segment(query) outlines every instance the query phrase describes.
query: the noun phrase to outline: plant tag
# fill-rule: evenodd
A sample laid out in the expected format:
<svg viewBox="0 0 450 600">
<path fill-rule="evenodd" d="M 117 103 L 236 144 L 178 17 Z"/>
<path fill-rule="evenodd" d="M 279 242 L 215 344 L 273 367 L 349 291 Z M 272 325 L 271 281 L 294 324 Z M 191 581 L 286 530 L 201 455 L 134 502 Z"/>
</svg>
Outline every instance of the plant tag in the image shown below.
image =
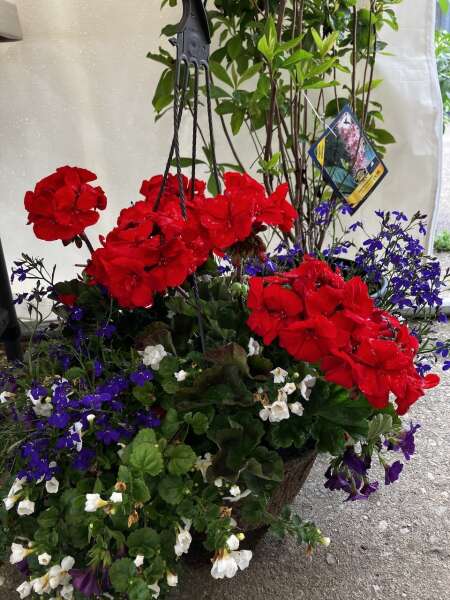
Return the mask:
<svg viewBox="0 0 450 600">
<path fill-rule="evenodd" d="M 361 127 L 351 108 L 348 104 L 340 112 L 317 141 L 310 147 L 309 154 L 322 172 L 323 178 L 333 189 L 337 194 L 349 204 L 352 214 L 358 209 L 385 177 L 388 171 L 382 160 L 377 154 Z"/>
</svg>

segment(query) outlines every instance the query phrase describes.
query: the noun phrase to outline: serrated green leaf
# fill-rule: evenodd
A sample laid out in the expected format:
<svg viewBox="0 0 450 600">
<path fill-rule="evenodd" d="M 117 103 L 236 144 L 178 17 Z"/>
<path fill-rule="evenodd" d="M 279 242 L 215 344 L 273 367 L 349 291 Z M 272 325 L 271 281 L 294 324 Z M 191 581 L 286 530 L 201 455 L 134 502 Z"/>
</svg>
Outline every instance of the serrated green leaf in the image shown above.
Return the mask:
<svg viewBox="0 0 450 600">
<path fill-rule="evenodd" d="M 129 600 L 149 600 L 152 596 L 148 587 L 148 586 L 144 580 L 140 578 L 134 578 L 131 582 L 127 593 Z"/>
<path fill-rule="evenodd" d="M 115 591 L 124 593 L 128 591 L 132 579 L 136 574 L 136 568 L 132 560 L 128 558 L 124 558 L 114 562 L 109 570 L 109 577 L 113 586 Z"/>
<path fill-rule="evenodd" d="M 158 445 L 157 444 L 141 443 L 137 445 L 133 444 L 129 458 L 129 463 L 131 467 L 141 474 L 156 476 L 162 472 L 164 465 L 162 455 Z"/>
<path fill-rule="evenodd" d="M 171 475 L 167 476 L 161 480 L 158 486 L 158 492 L 162 499 L 166 502 L 171 505 L 175 505 L 179 504 L 182 500 L 184 495 L 185 487 L 184 480 L 180 477 Z"/>
<path fill-rule="evenodd" d="M 129 534 L 126 542 L 129 552 L 132 556 L 136 556 L 139 554 L 143 555 L 148 558 L 150 558 L 154 556 L 160 544 L 160 537 L 156 530 L 148 527 L 144 527 Z"/>
<path fill-rule="evenodd" d="M 166 454 L 169 459 L 168 470 L 172 475 L 182 475 L 187 473 L 192 468 L 196 461 L 197 457 L 195 453 L 190 446 L 183 444 L 169 446 L 166 451 Z"/>
</svg>

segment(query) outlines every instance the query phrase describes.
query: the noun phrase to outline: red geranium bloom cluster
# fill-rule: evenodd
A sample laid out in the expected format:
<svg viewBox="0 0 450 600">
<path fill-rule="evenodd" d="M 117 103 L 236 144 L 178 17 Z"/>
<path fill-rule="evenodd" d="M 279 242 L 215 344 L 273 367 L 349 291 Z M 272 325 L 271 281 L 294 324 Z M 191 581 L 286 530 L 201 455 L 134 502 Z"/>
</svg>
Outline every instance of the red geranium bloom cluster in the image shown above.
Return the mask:
<svg viewBox="0 0 450 600">
<path fill-rule="evenodd" d="M 190 194 L 190 181 L 184 177 L 183 184 L 187 207 L 187 219 L 183 218 L 180 203 L 178 182 L 176 177 L 169 175 L 166 189 L 156 210 L 155 204 L 162 182 L 162 177 L 158 176 L 143 182 L 141 190 L 146 199 L 138 202 L 132 206 L 121 211 L 117 225 L 102 242 L 102 247 L 95 251 L 86 269 L 87 274 L 96 282 L 105 286 L 121 306 L 129 308 L 144 307 L 152 304 L 154 294 L 182 284 L 206 259 L 209 251 L 196 224 L 193 208 L 199 199 L 203 199 L 204 185 L 195 181 L 195 194 L 192 200 Z"/>
<path fill-rule="evenodd" d="M 248 305 L 251 313 L 247 323 L 251 330 L 263 337 L 264 344 L 268 344 L 278 337 L 279 344 L 298 360 L 319 364 L 327 380 L 349 389 L 358 389 L 376 409 L 388 406 L 390 393 L 395 394 L 398 414 L 404 414 L 415 401 L 424 394 L 425 389 L 436 386 L 440 378 L 435 374 L 421 378 L 415 369 L 414 361 L 418 348 L 417 339 L 392 315 L 375 307 L 364 282 L 358 276 L 347 281 L 322 261 L 306 256 L 303 263 L 294 270 L 271 277 L 251 278 Z"/>
<path fill-rule="evenodd" d="M 28 223 L 32 223 L 35 235 L 39 238 L 48 241 L 62 240 L 67 243 L 77 236 L 83 234 L 87 227 L 95 224 L 99 218 L 98 210 L 105 210 L 107 202 L 105 194 L 101 188 L 92 186 L 89 182 L 96 180 L 97 176 L 90 171 L 76 167 L 65 166 L 57 169 L 57 171 L 36 184 L 34 192 L 28 191 L 24 198 L 25 207 L 28 212 Z"/>
<path fill-rule="evenodd" d="M 205 198 L 205 184 L 199 181 L 191 182 L 184 176 L 182 180 L 186 211 L 184 216 L 181 207 L 178 178 L 170 174 L 158 207 L 156 203 L 162 185 L 162 176 L 156 176 L 142 183 L 141 194 L 146 198 L 120 213 L 117 226 L 102 242 L 103 246 L 95 252 L 86 270 L 95 282 L 103 284 L 124 308 L 145 307 L 152 304 L 154 293 L 160 293 L 182 284 L 190 274 L 206 261 L 211 251 L 222 252 L 237 242 L 245 240 L 263 224 L 277 225 L 284 231 L 289 231 L 297 213 L 286 199 L 287 187 L 282 185 L 271 196 L 267 197 L 262 186 L 247 175 L 228 172 L 225 176 L 226 188 L 224 194 L 211 199 Z"/>
<path fill-rule="evenodd" d="M 215 251 L 220 253 L 237 242 L 247 239 L 252 232 L 256 232 L 265 224 L 279 227 L 284 232 L 290 231 L 297 216 L 297 212 L 286 199 L 288 188 L 287 184 L 280 185 L 273 194 L 267 196 L 264 187 L 248 175 L 232 172 L 224 174 L 225 192 L 205 201 L 199 205 L 199 217 L 201 225 L 209 237 L 211 246 Z"/>
</svg>

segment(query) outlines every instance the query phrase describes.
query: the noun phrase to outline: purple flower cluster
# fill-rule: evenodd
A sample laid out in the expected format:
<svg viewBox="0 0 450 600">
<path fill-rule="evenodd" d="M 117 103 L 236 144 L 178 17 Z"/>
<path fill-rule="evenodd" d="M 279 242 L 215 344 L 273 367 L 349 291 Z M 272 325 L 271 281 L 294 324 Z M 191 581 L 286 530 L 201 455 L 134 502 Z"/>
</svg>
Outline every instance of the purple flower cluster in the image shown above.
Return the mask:
<svg viewBox="0 0 450 600">
<path fill-rule="evenodd" d="M 20 418 L 27 424 L 30 431 L 29 439 L 21 446 L 21 455 L 25 465 L 18 477 L 26 476 L 29 481 L 50 480 L 57 472 L 60 461 L 69 462 L 72 468 L 79 471 L 85 471 L 90 468 L 102 446 L 106 447 L 123 442 L 127 443 L 143 427 L 157 427 L 161 424 L 157 412 L 151 409 L 126 410 L 132 386 L 141 386 L 153 379 L 154 375 L 151 370 L 142 366 L 128 376 L 120 374 L 113 375 L 100 382 L 92 389 L 88 389 L 86 382 L 78 382 L 76 386 L 61 378 L 56 379 L 51 389 L 38 383 L 33 384 L 28 395 L 33 408 L 27 408 Z M 103 374 L 103 367 L 97 358 L 93 367 L 99 379 Z M 84 444 L 85 435 L 89 435 L 90 443 Z M 9 379 L 5 382 L 11 387 Z"/>
<path fill-rule="evenodd" d="M 366 500 L 372 493 L 378 490 L 379 482 L 369 480 L 368 473 L 371 466 L 371 457 L 363 453 L 357 454 L 354 447 L 348 447 L 342 457 L 334 460 L 325 474 L 326 480 L 325 487 L 331 491 L 342 490 L 348 494 L 346 501 Z M 421 425 L 411 423 L 409 429 L 403 431 L 396 435 L 386 437 L 382 445 L 387 451 L 402 452 L 405 460 L 409 461 L 415 452 L 415 435 Z M 386 461 L 379 450 L 378 457 L 385 471 L 384 484 L 389 485 L 398 480 L 404 466 L 401 461 L 397 460 L 390 464 Z"/>
<path fill-rule="evenodd" d="M 377 490 L 379 485 L 377 481 L 370 482 L 368 478 L 368 471 L 371 465 L 371 460 L 369 456 L 360 456 L 355 452 L 354 448 L 347 448 L 340 462 L 330 467 L 325 474 L 327 480 L 324 487 L 332 491 L 341 490 L 349 494 L 345 501 L 353 501 L 366 499 Z"/>
</svg>

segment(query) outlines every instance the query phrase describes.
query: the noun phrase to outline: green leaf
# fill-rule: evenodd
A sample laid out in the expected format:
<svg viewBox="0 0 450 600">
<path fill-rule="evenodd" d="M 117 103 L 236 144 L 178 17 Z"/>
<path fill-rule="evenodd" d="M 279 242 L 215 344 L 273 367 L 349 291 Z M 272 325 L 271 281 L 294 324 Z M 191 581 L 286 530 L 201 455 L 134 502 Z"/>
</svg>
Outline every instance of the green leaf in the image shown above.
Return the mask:
<svg viewBox="0 0 450 600">
<path fill-rule="evenodd" d="M 134 501 L 140 503 L 144 504 L 150 500 L 150 493 L 148 488 L 143 479 L 138 478 L 133 480 L 132 487 L 132 496 Z"/>
<path fill-rule="evenodd" d="M 181 168 L 187 168 L 192 166 L 193 162 L 192 158 L 188 157 L 180 157 L 179 161 Z M 196 165 L 205 164 L 205 161 L 196 158 L 195 163 Z M 175 159 L 171 161 L 171 165 L 172 167 L 176 167 L 178 163 Z"/>
<path fill-rule="evenodd" d="M 136 555 L 141 554 L 151 559 L 155 554 L 160 544 L 160 536 L 153 528 L 145 527 L 132 532 L 127 539 L 127 545 L 129 552 L 132 556 L 138 556 Z"/>
<path fill-rule="evenodd" d="M 282 63 L 282 67 L 288 67 L 292 65 L 294 65 L 301 61 L 308 60 L 312 59 L 313 55 L 309 52 L 303 49 L 300 49 L 293 54 Z"/>
<path fill-rule="evenodd" d="M 156 442 L 156 436 L 154 430 L 149 428 L 145 428 L 140 431 L 139 432 L 132 441 L 133 445 L 137 445 L 143 443 L 155 444 Z"/>
<path fill-rule="evenodd" d="M 84 377 L 86 373 L 85 370 L 79 367 L 73 367 L 66 371 L 64 375 L 69 381 L 72 381 L 79 378 Z"/>
<path fill-rule="evenodd" d="M 167 476 L 161 480 L 158 486 L 158 492 L 162 499 L 169 504 L 174 505 L 179 504 L 182 500 L 184 495 L 185 487 L 185 483 L 183 479 L 179 477 L 170 475 L 172 476 Z"/>
<path fill-rule="evenodd" d="M 218 62 L 210 61 L 209 65 L 210 69 L 214 76 L 215 76 L 223 82 L 232 87 L 233 87 L 232 81 L 225 68 Z"/>
<path fill-rule="evenodd" d="M 231 120 L 231 127 L 233 135 L 237 135 L 241 128 L 244 121 L 245 115 L 244 111 L 240 110 L 236 110 L 232 115 Z"/>
<path fill-rule="evenodd" d="M 156 112 L 159 113 L 167 106 L 171 103 L 172 98 L 173 94 L 173 73 L 171 69 L 168 69 L 163 72 L 156 88 L 152 102 Z"/>
<path fill-rule="evenodd" d="M 205 355 L 208 361 L 220 366 L 231 365 L 239 367 L 242 374 L 249 375 L 249 369 L 247 361 L 247 352 L 243 347 L 233 342 L 224 346 L 223 346 L 208 350 Z"/>
<path fill-rule="evenodd" d="M 396 141 L 393 135 L 389 132 L 385 130 L 381 129 L 370 129 L 367 133 L 372 137 L 379 143 L 385 145 L 383 144 L 388 144 L 395 143 Z"/>
<path fill-rule="evenodd" d="M 128 558 L 123 558 L 113 563 L 109 571 L 109 577 L 113 586 L 115 591 L 124 593 L 128 591 L 132 579 L 136 574 L 136 568 L 133 561 Z"/>
<path fill-rule="evenodd" d="M 449 0 L 437 0 L 439 1 L 439 5 L 441 9 L 441 11 L 445 13 L 448 12 L 450 5 L 450 4 Z"/>
<path fill-rule="evenodd" d="M 242 52 L 242 44 L 240 36 L 236 36 L 229 40 L 226 46 L 228 55 L 232 60 L 236 60 L 241 52 Z"/>
<path fill-rule="evenodd" d="M 168 470 L 172 475 L 182 475 L 187 473 L 192 468 L 196 461 L 197 457 L 191 447 L 185 444 L 181 444 L 168 447 L 166 454 L 169 459 Z"/>
<path fill-rule="evenodd" d="M 373 90 L 379 86 L 383 81 L 383 79 L 375 79 L 370 82 L 368 82 L 362 86 L 358 87 L 355 94 L 360 95 L 366 93 Z"/>
<path fill-rule="evenodd" d="M 325 56 L 334 46 L 336 42 L 339 37 L 340 33 L 339 31 L 334 31 L 323 40 L 321 52 L 321 56 Z"/>
<path fill-rule="evenodd" d="M 240 86 L 246 81 L 250 79 L 256 75 L 258 73 L 259 73 L 263 65 L 263 63 L 259 62 L 249 67 L 240 77 L 238 85 Z"/>
<path fill-rule="evenodd" d="M 129 459 L 129 463 L 138 473 L 155 476 L 161 473 L 164 467 L 162 455 L 159 447 L 157 444 L 143 443 L 136 445 L 133 443 Z"/>
<path fill-rule="evenodd" d="M 321 52 L 322 51 L 323 45 L 322 39 L 318 32 L 317 32 L 315 28 L 311 28 L 311 34 L 313 38 L 315 44 L 319 52 Z"/>
<path fill-rule="evenodd" d="M 191 426 L 193 430 L 196 435 L 200 435 L 205 434 L 207 430 L 209 425 L 209 419 L 204 413 L 198 412 L 194 414 L 190 413 L 186 414 L 184 418 L 187 423 Z"/>
<path fill-rule="evenodd" d="M 169 408 L 165 416 L 160 429 L 161 433 L 167 438 L 171 438 L 175 435 L 178 430 L 180 426 L 181 422 L 178 417 L 178 414 L 176 410 L 172 408 Z"/>
<path fill-rule="evenodd" d="M 148 587 L 148 586 L 144 580 L 140 578 L 134 578 L 131 582 L 129 589 L 127 591 L 129 600 L 149 600 L 152 596 Z"/>
<path fill-rule="evenodd" d="M 393 420 L 392 416 L 388 414 L 379 413 L 370 420 L 368 433 L 367 438 L 369 442 L 376 441 L 381 435 L 392 432 L 393 428 Z"/>
<path fill-rule="evenodd" d="M 51 528 L 56 527 L 59 519 L 59 515 L 58 511 L 56 507 L 51 507 L 44 511 L 40 514 L 37 520 L 40 527 L 45 528 Z"/>
<path fill-rule="evenodd" d="M 133 397 L 144 406 L 147 407 L 151 405 L 155 402 L 156 398 L 154 392 L 154 385 L 150 382 L 145 382 L 144 386 L 137 386 L 133 388 L 132 393 Z"/>
</svg>

